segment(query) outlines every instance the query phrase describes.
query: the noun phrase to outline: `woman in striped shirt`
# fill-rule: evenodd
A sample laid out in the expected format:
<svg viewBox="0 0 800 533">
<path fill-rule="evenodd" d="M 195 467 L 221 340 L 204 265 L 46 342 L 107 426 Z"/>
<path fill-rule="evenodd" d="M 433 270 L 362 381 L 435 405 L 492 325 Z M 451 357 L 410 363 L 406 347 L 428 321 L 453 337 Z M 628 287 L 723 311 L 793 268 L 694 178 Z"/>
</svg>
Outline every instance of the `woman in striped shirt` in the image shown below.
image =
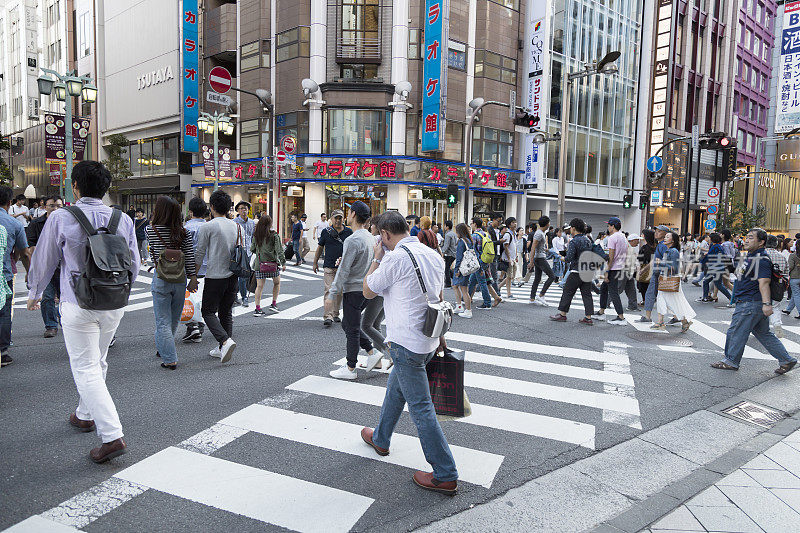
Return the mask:
<svg viewBox="0 0 800 533">
<path fill-rule="evenodd" d="M 157 350 L 156 355 L 162 358 L 161 367 L 174 370 L 177 366 L 177 356 L 174 338 L 184 305 L 187 286 L 186 279 L 189 278 L 188 288 L 189 292 L 196 292 L 198 283 L 194 255 L 194 247 L 192 237 L 182 224 L 180 207 L 174 199 L 166 196 L 160 196 L 156 203 L 150 225 L 146 229 L 147 237 L 150 244 L 150 253 L 152 261 L 157 267 L 151 288 L 155 321 L 155 341 Z M 171 250 L 172 259 L 159 263 L 160 256 L 166 250 Z M 179 266 L 182 258 L 183 271 L 175 273 L 175 268 Z M 181 254 L 173 253 L 180 250 Z"/>
</svg>

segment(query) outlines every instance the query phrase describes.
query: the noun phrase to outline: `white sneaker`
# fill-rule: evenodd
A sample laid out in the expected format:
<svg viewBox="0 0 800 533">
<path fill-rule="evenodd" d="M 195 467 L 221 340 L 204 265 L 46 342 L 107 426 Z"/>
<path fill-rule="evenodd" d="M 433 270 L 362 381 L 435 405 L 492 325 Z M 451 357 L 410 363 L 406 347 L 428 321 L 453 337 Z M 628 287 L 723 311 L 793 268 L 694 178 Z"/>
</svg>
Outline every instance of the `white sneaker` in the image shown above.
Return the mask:
<svg viewBox="0 0 800 533">
<path fill-rule="evenodd" d="M 209 356 L 217 358 L 220 358 L 221 356 L 221 351 L 219 347 L 218 346 L 214 348 L 209 352 Z"/>
<path fill-rule="evenodd" d="M 231 358 L 236 345 L 235 341 L 229 337 L 225 342 L 220 349 L 221 354 L 220 359 L 221 363 L 227 363 Z"/>
<path fill-rule="evenodd" d="M 473 315 L 471 310 L 466 310 L 466 309 L 461 313 L 459 315 L 460 317 L 469 319 L 472 318 Z"/>
<path fill-rule="evenodd" d="M 627 325 L 627 320 L 623 318 L 619 318 L 618 316 L 608 320 L 609 325 L 610 324 L 617 325 Z"/>
<path fill-rule="evenodd" d="M 372 371 L 381 361 L 383 357 L 382 351 L 374 350 L 372 355 L 368 355 L 365 367 L 366 371 Z M 347 368 L 346 366 L 342 368 Z"/>
<path fill-rule="evenodd" d="M 462 306 L 464 305 L 459 304 L 454 308 L 454 312 L 455 314 L 459 314 L 463 312 L 466 309 Z"/>
<path fill-rule="evenodd" d="M 776 324 L 773 329 L 775 336 L 778 338 L 783 338 L 784 336 L 784 332 L 783 328 L 781 324 Z"/>
<path fill-rule="evenodd" d="M 534 301 L 539 305 L 545 307 L 549 307 L 549 305 L 541 296 L 537 296 Z"/>
<path fill-rule="evenodd" d="M 593 320 L 603 321 L 607 320 L 606 319 L 605 313 L 601 314 L 593 314 L 592 317 Z"/>
<path fill-rule="evenodd" d="M 346 364 L 335 370 L 330 372 L 329 375 L 334 378 L 340 379 L 351 380 L 355 380 L 357 376 L 357 373 L 355 369 L 351 371 Z"/>
</svg>

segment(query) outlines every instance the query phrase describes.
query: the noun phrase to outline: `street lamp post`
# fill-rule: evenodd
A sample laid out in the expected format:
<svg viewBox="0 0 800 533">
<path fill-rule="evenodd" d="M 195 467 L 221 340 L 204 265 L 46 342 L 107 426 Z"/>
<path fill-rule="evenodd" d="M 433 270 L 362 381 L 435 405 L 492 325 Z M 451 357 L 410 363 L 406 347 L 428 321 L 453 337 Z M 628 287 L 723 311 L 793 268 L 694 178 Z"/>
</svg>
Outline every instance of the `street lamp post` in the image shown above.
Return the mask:
<svg viewBox="0 0 800 533">
<path fill-rule="evenodd" d="M 469 104 L 466 129 L 466 148 L 464 200 L 464 220 L 468 225 L 469 211 L 468 197 L 470 184 L 471 159 L 472 149 L 472 131 L 473 125 L 483 107 L 490 105 L 497 105 L 508 108 L 510 104 L 497 101 L 486 101 L 482 98 L 475 98 Z"/>
<path fill-rule="evenodd" d="M 561 138 L 559 158 L 559 174 L 557 212 L 558 227 L 563 227 L 565 222 L 565 202 L 567 155 L 570 105 L 572 85 L 574 80 L 601 74 L 614 74 L 618 70 L 615 62 L 621 55 L 619 51 L 612 51 L 598 61 L 585 65 L 584 69 L 568 74 L 566 60 L 562 67 L 562 80 L 561 89 L 562 93 L 561 120 Z"/>
<path fill-rule="evenodd" d="M 257 89 L 253 92 L 235 87 L 231 87 L 231 90 L 254 96 L 258 99 L 262 107 L 263 114 L 269 117 L 269 126 L 270 132 L 269 137 L 270 141 L 269 145 L 269 153 L 265 155 L 262 161 L 262 165 L 264 168 L 265 177 L 269 174 L 270 166 L 268 162 L 271 153 L 274 158 L 275 144 L 275 128 L 274 105 L 271 91 L 264 89 Z M 269 202 L 269 213 L 272 218 L 273 215 L 273 201 Z M 274 192 L 273 186 L 273 195 L 277 198 L 278 194 Z M 274 183 L 270 180 L 270 187 Z"/>
<path fill-rule="evenodd" d="M 227 135 L 231 135 L 234 130 L 234 126 L 229 116 L 223 113 L 221 114 L 215 111 L 213 115 L 206 112 L 202 112 L 198 121 L 198 127 L 205 132 L 213 135 L 213 151 L 214 173 L 214 191 L 218 190 L 219 186 L 219 176 L 218 135 L 220 131 Z"/>
<path fill-rule="evenodd" d="M 97 87 L 92 84 L 90 75 L 78 76 L 76 71 L 72 71 L 63 76 L 56 71 L 45 68 L 40 69 L 45 73 L 55 76 L 58 82 L 43 74 L 37 80 L 39 94 L 51 95 L 54 90 L 57 100 L 65 102 L 65 152 L 66 174 L 64 182 L 61 188 L 61 195 L 65 197 L 67 203 L 74 203 L 71 175 L 73 166 L 73 130 L 72 123 L 73 119 L 72 98 L 81 95 L 85 103 L 95 103 L 97 95 Z"/>
</svg>

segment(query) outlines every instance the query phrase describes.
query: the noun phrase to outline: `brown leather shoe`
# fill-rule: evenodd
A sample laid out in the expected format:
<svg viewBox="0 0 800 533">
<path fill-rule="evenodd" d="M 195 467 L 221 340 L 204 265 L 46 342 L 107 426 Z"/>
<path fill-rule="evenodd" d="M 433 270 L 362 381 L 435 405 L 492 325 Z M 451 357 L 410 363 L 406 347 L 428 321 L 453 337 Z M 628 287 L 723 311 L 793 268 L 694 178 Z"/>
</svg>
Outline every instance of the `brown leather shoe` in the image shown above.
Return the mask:
<svg viewBox="0 0 800 533">
<path fill-rule="evenodd" d="M 425 489 L 449 495 L 455 495 L 457 491 L 458 487 L 457 481 L 440 481 L 434 478 L 433 473 L 429 473 L 420 471 L 416 471 L 413 476 L 413 481 L 419 486 Z"/>
<path fill-rule="evenodd" d="M 90 458 L 96 463 L 103 463 L 111 459 L 119 456 L 127 452 L 127 447 L 122 438 L 106 443 L 103 443 L 102 446 L 95 448 L 90 451 Z"/>
<path fill-rule="evenodd" d="M 44 333 L 43 337 L 46 338 L 51 338 L 56 337 L 58 330 L 55 328 L 47 328 Z"/>
<path fill-rule="evenodd" d="M 365 443 L 369 445 L 375 450 L 378 455 L 382 456 L 386 456 L 390 453 L 388 449 L 384 449 L 379 447 L 375 445 L 372 439 L 374 430 L 370 428 L 364 427 L 361 431 L 361 436 Z"/>
<path fill-rule="evenodd" d="M 69 420 L 69 423 L 83 432 L 92 432 L 95 428 L 95 424 L 93 420 L 83 420 L 78 418 L 75 413 L 71 413 Z"/>
</svg>

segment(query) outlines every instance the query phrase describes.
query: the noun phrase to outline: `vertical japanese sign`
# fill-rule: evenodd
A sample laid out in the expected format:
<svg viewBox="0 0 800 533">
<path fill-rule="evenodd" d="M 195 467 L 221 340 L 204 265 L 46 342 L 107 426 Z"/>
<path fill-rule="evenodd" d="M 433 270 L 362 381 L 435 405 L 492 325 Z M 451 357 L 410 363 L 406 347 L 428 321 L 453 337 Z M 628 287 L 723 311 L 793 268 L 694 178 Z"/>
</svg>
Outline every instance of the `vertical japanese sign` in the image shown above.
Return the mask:
<svg viewBox="0 0 800 533">
<path fill-rule="evenodd" d="M 182 135 L 182 150 L 188 152 L 197 152 L 199 148 L 199 134 L 197 123 L 199 116 L 199 85 L 198 62 L 198 0 L 183 0 L 181 52 L 182 62 Z"/>
<path fill-rule="evenodd" d="M 652 90 L 652 97 L 650 115 L 650 127 L 649 146 L 647 158 L 654 156 L 664 143 L 669 109 L 668 103 L 671 98 L 671 86 L 670 79 L 672 75 L 671 68 L 673 41 L 673 13 L 674 9 L 673 0 L 658 0 L 656 4 L 655 29 L 654 58 L 651 80 Z"/>
<path fill-rule="evenodd" d="M 421 145 L 422 151 L 444 151 L 444 120 L 446 108 L 447 86 L 447 63 L 449 24 L 449 0 L 426 0 L 425 4 L 424 51 L 422 93 L 422 114 L 423 120 Z"/>
<path fill-rule="evenodd" d="M 27 116 L 31 119 L 39 119 L 39 96 L 37 80 L 39 75 L 38 58 L 39 45 L 38 44 L 38 31 L 37 4 L 36 0 L 26 0 L 25 10 L 26 60 L 27 86 Z"/>
<path fill-rule="evenodd" d="M 65 123 L 65 116 L 60 114 L 44 113 L 45 131 L 45 160 L 49 163 L 65 163 L 66 159 L 66 128 L 70 126 Z M 73 141 L 73 161 L 78 162 L 84 160 L 87 141 L 90 125 L 90 119 L 81 117 L 73 117 L 72 129 Z"/>
<path fill-rule="evenodd" d="M 786 133 L 800 125 L 800 1 L 794 1 L 785 3 L 784 10 L 783 28 L 781 38 L 780 77 L 776 118 L 775 133 Z"/>
<path fill-rule="evenodd" d="M 547 57 L 548 47 L 547 30 L 546 26 L 548 2 L 544 2 L 540 0 L 528 0 L 525 50 L 527 78 L 524 105 L 528 112 L 539 119 L 537 127 L 545 130 L 546 112 L 545 70 L 549 64 Z M 523 145 L 523 151 L 525 171 L 521 186 L 525 189 L 537 188 L 539 181 L 543 176 L 545 168 L 544 150 L 534 143 L 534 134 L 529 133 L 524 136 Z"/>
</svg>

